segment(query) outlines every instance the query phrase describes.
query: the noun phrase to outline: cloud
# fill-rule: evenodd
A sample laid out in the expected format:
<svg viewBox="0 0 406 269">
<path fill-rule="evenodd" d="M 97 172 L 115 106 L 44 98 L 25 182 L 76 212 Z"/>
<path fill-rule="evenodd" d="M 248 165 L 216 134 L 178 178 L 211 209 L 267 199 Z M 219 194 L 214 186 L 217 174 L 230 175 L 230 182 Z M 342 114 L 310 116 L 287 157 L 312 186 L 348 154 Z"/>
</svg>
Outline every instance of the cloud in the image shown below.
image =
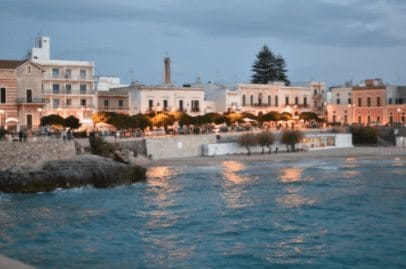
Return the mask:
<svg viewBox="0 0 406 269">
<path fill-rule="evenodd" d="M 405 19 L 406 1 L 396 0 L 311 0 L 304 1 L 284 0 L 225 0 L 221 1 L 209 0 L 204 1 L 190 0 L 154 0 L 120 1 L 116 2 L 104 0 L 96 1 L 89 0 L 73 1 L 32 0 L 33 1 L 9 1 L 2 5 L 10 13 L 23 18 L 32 18 L 38 20 L 68 22 L 92 22 L 96 21 L 105 22 L 112 21 L 124 23 L 141 24 L 149 23 L 160 26 L 163 32 L 174 33 L 181 29 L 200 35 L 219 37 L 235 37 L 239 38 L 256 37 L 274 38 L 289 42 L 336 46 L 363 46 L 372 47 L 406 45 Z"/>
</svg>

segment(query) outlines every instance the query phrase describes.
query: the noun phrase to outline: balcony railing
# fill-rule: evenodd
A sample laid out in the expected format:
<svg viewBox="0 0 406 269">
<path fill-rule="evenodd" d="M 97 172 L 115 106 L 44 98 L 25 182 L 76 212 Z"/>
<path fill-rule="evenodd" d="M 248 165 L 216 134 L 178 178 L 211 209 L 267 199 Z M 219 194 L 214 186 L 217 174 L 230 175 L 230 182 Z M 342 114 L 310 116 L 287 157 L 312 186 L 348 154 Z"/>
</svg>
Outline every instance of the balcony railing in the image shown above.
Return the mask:
<svg viewBox="0 0 406 269">
<path fill-rule="evenodd" d="M 87 89 L 86 91 L 75 90 L 63 88 L 61 88 L 57 90 L 55 89 L 43 89 L 43 93 L 53 95 L 53 94 L 60 95 L 91 95 L 96 93 L 94 92 L 96 91 Z"/>
<path fill-rule="evenodd" d="M 191 110 L 191 112 L 200 112 L 200 108 L 198 107 L 192 107 Z"/>
<path fill-rule="evenodd" d="M 17 104 L 45 104 L 46 102 L 47 101 L 41 98 L 17 98 L 16 101 Z"/>
<path fill-rule="evenodd" d="M 129 107 L 127 106 L 99 106 L 98 108 L 99 110 L 108 111 L 126 110 L 129 110 Z"/>
<path fill-rule="evenodd" d="M 90 110 L 94 109 L 94 105 L 89 105 L 83 106 L 74 104 L 74 105 L 61 104 L 57 105 L 56 104 L 52 105 L 50 104 L 45 108 L 58 110 L 61 109 L 69 109 L 86 110 Z"/>
<path fill-rule="evenodd" d="M 43 79 L 48 80 L 62 80 L 81 81 L 87 81 L 87 82 L 96 80 L 94 78 L 94 77 L 88 75 L 86 76 L 75 75 L 61 74 L 55 75 L 57 74 L 45 74 L 43 77 Z"/>
</svg>

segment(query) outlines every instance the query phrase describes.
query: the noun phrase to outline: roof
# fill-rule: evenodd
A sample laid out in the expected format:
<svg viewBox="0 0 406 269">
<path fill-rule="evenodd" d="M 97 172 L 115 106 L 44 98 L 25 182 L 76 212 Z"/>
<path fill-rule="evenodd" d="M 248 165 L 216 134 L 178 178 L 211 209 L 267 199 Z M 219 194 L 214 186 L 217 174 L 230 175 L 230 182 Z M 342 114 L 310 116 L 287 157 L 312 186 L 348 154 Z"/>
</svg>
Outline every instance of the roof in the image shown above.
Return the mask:
<svg viewBox="0 0 406 269">
<path fill-rule="evenodd" d="M 32 62 L 37 64 L 40 65 L 52 65 L 71 66 L 93 66 L 93 63 L 92 63 L 88 61 L 82 61 L 64 60 L 43 60 L 33 59 Z"/>
<path fill-rule="evenodd" d="M 25 60 L 0 60 L 0 69 L 16 69 L 17 67 L 27 61 Z"/>
</svg>

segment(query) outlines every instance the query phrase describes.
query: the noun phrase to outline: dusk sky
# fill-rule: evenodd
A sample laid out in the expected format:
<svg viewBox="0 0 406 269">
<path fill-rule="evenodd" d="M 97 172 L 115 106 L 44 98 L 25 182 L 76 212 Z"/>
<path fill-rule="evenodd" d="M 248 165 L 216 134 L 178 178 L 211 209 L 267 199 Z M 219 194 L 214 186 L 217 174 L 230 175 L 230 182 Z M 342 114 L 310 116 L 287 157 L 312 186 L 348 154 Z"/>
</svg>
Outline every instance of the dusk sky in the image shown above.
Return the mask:
<svg viewBox="0 0 406 269">
<path fill-rule="evenodd" d="M 293 83 L 313 80 L 326 82 L 329 87 L 350 80 L 356 83 L 365 78 L 382 78 L 386 83 L 406 85 L 406 0 L 166 0 L 125 0 L 119 1 L 93 0 L 70 1 L 56 0 L 0 0 L 0 59 L 21 59 L 34 44 L 35 38 L 40 34 L 51 37 L 51 57 L 55 59 L 86 60 L 95 62 L 96 75 L 117 75 L 125 82 L 137 80 L 145 84 L 160 84 L 163 80 L 163 58 L 168 55 L 172 61 L 172 79 L 175 84 L 194 82 L 198 76 L 203 82 L 242 83 L 249 82 L 251 75 L 251 66 L 260 48 L 266 43 L 274 53 L 281 54 L 287 62 L 288 76 Z"/>
</svg>

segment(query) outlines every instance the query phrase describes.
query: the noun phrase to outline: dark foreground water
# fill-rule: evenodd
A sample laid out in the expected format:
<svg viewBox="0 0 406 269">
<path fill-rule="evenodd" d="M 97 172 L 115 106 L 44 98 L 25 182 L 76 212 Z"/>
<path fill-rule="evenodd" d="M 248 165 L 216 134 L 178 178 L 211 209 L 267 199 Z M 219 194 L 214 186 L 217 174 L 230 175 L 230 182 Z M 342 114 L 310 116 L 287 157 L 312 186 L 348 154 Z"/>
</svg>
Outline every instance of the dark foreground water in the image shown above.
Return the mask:
<svg viewBox="0 0 406 269">
<path fill-rule="evenodd" d="M 242 163 L 233 161 L 219 162 L 215 167 L 158 167 L 150 169 L 148 182 L 105 190 L 85 188 L 30 195 L 0 194 L 0 253 L 41 268 L 406 268 L 406 165 L 405 160 L 369 161 L 353 159 L 311 160 L 267 163 Z"/>
</svg>

